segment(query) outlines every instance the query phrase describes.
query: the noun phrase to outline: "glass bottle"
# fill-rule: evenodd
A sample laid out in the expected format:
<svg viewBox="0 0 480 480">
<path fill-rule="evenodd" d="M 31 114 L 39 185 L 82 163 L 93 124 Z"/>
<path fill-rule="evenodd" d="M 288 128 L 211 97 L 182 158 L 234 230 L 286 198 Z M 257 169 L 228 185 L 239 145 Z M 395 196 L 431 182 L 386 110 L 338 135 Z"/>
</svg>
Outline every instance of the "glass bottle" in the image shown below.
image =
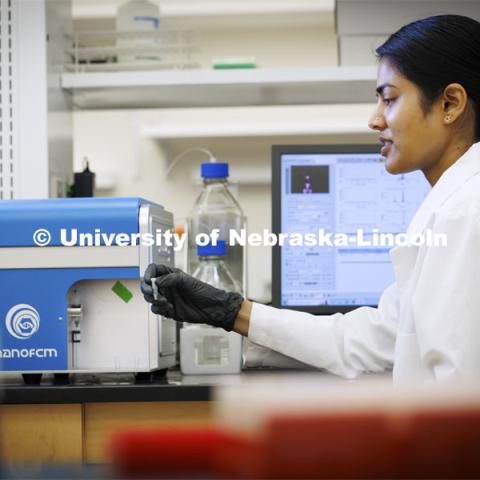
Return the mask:
<svg viewBox="0 0 480 480">
<path fill-rule="evenodd" d="M 185 324 L 180 331 L 180 365 L 183 374 L 231 374 L 240 372 L 242 361 L 242 336 L 234 332 L 227 332 L 223 329 L 206 325 L 192 324 Z M 241 293 L 241 288 L 230 273 L 224 262 L 226 251 L 226 242 L 219 240 L 216 246 L 210 244 L 204 247 L 198 246 L 199 265 L 192 276 L 219 289 Z"/>
<path fill-rule="evenodd" d="M 227 180 L 229 173 L 227 163 L 212 162 L 201 164 L 201 174 L 203 178 L 203 188 L 192 209 L 187 221 L 188 250 L 187 255 L 187 271 L 191 274 L 195 273 L 199 265 L 199 258 L 197 254 L 197 245 L 196 238 L 199 233 L 210 235 L 214 229 L 219 229 L 219 239 L 226 242 L 227 250 L 224 261 L 227 268 L 237 283 L 241 286 L 242 290 L 246 292 L 246 248 L 241 245 L 229 245 L 229 238 L 230 230 L 234 230 L 239 233 L 247 227 L 244 214 L 239 204 L 230 191 Z"/>
</svg>

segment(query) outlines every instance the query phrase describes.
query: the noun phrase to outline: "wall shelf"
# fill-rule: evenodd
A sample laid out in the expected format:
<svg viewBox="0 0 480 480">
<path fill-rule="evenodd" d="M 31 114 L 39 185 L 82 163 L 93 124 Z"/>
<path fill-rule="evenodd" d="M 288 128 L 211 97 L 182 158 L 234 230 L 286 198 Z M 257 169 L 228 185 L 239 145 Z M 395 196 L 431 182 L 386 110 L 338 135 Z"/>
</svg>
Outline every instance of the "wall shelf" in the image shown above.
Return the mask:
<svg viewBox="0 0 480 480">
<path fill-rule="evenodd" d="M 183 28 L 189 27 L 202 28 L 246 28 L 256 26 L 267 27 L 271 26 L 278 27 L 296 24 L 320 26 L 332 21 L 335 7 L 334 0 L 244 0 L 240 1 L 224 0 L 161 0 L 160 7 L 162 21 L 169 24 L 181 24 Z M 73 17 L 76 25 L 88 24 L 91 28 L 95 23 L 110 26 L 114 25 L 117 9 L 123 1 L 117 0 L 100 1 L 96 0 L 81 0 L 73 3 Z"/>
<path fill-rule="evenodd" d="M 182 109 L 163 110 L 151 123 L 140 128 L 140 137 L 163 141 L 171 141 L 177 139 L 204 139 L 246 137 L 275 137 L 365 134 L 369 135 L 369 129 L 367 123 L 373 109 L 373 104 L 354 104 L 352 105 L 329 105 L 245 107 L 223 108 L 208 108 L 200 110 Z"/>
<path fill-rule="evenodd" d="M 313 68 L 230 70 L 226 71 L 204 70 L 148 71 L 91 73 L 63 73 L 62 78 L 62 88 L 73 91 L 75 105 L 81 109 L 120 108 L 155 108 L 261 105 L 318 104 L 369 103 L 374 102 L 376 71 L 375 67 L 321 67 Z"/>
</svg>

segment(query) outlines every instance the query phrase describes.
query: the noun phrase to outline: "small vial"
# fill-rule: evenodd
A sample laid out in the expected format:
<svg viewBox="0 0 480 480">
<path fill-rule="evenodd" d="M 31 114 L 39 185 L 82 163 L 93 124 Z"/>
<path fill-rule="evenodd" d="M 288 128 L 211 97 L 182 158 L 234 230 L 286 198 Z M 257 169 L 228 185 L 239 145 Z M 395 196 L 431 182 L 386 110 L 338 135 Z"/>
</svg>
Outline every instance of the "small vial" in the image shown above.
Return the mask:
<svg viewBox="0 0 480 480">
<path fill-rule="evenodd" d="M 151 279 L 152 285 L 153 294 L 154 300 L 158 300 L 159 293 L 158 291 L 158 287 L 156 283 L 156 277 L 155 277 Z"/>
</svg>

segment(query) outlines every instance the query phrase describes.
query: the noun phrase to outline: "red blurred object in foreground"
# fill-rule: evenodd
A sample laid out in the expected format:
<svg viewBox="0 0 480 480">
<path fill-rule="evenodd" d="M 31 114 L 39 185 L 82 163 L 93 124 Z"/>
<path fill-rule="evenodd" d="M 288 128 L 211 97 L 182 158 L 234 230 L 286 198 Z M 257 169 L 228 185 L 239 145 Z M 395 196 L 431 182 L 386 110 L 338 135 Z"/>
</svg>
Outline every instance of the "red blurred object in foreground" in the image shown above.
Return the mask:
<svg viewBox="0 0 480 480">
<path fill-rule="evenodd" d="M 131 478 L 139 476 L 160 476 L 173 475 L 182 477 L 187 475 L 196 476 L 213 476 L 220 472 L 242 472 L 243 468 L 239 463 L 238 452 L 250 452 L 253 443 L 235 435 L 229 435 L 213 428 L 196 428 L 137 430 L 131 430 L 118 433 L 114 438 L 112 444 L 112 454 L 115 471 L 121 476 Z"/>
<path fill-rule="evenodd" d="M 292 417 L 280 416 L 271 420 L 266 430 L 264 455 L 261 463 L 263 470 L 259 475 L 264 478 L 278 479 L 297 478 L 444 478 L 480 478 L 480 409 L 470 410 L 432 410 L 403 412 L 357 413 L 310 415 Z"/>
<path fill-rule="evenodd" d="M 338 478 L 480 478 L 480 409 L 471 410 L 433 410 L 327 413 L 296 415 L 279 415 L 271 419 L 258 437 L 250 439 L 239 435 L 223 433 L 219 430 L 202 428 L 166 430 L 139 430 L 121 433 L 115 437 L 113 444 L 113 459 L 115 468 L 121 475 L 133 477 L 144 475 L 159 477 L 169 475 L 193 477 L 206 476 L 213 478 L 297 479 Z"/>
</svg>

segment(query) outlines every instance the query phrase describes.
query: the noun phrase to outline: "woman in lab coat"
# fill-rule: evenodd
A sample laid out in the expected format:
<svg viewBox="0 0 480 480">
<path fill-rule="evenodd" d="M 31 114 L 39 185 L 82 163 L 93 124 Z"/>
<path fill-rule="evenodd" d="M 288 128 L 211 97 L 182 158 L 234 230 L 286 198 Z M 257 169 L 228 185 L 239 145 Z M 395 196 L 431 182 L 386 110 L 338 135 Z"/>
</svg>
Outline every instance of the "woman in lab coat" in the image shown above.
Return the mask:
<svg viewBox="0 0 480 480">
<path fill-rule="evenodd" d="M 352 379 L 363 372 L 380 372 L 393 368 L 394 381 L 422 381 L 459 378 L 480 378 L 480 142 L 480 65 L 480 23 L 466 17 L 449 15 L 430 17 L 407 25 L 394 34 L 378 49 L 377 104 L 369 123 L 369 127 L 379 132 L 387 171 L 396 174 L 421 170 L 433 188 L 417 212 L 408 228 L 408 234 L 421 233 L 427 229 L 447 236 L 447 246 L 401 246 L 390 251 L 396 282 L 384 291 L 377 308 L 362 307 L 345 314 L 336 314 L 320 319 L 308 313 L 277 309 L 245 300 L 239 294 L 219 290 L 196 280 L 179 270 L 159 265 L 149 265 L 142 286 L 146 300 L 153 303 L 151 311 L 182 321 L 205 323 L 241 333 L 254 343 L 264 347 L 264 355 L 268 356 L 272 350 L 303 363 Z M 151 280 L 154 276 L 160 293 L 158 300 L 153 300 Z"/>
</svg>

